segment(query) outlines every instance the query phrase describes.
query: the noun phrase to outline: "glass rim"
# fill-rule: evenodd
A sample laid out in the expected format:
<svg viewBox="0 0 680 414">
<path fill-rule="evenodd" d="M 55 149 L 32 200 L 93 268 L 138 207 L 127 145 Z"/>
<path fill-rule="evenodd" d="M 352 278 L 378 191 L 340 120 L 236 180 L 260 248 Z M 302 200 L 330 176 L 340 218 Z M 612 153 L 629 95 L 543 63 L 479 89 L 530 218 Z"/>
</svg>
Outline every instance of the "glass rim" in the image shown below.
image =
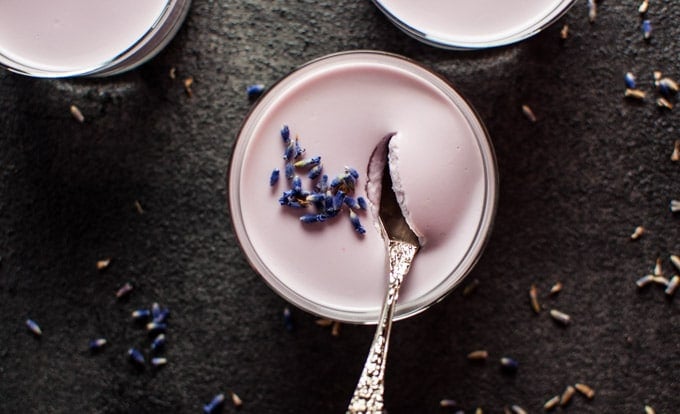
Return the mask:
<svg viewBox="0 0 680 414">
<path fill-rule="evenodd" d="M 231 226 L 243 255 L 251 267 L 270 288 L 289 303 L 316 316 L 348 323 L 363 324 L 376 324 L 379 314 L 379 307 L 369 311 L 358 311 L 334 308 L 307 298 L 290 288 L 273 273 L 259 255 L 256 248 L 251 244 L 243 218 L 239 201 L 240 195 L 240 173 L 247 146 L 252 137 L 252 130 L 266 113 L 269 106 L 276 101 L 277 92 L 286 87 L 285 83 L 298 81 L 301 71 L 330 60 L 363 56 L 368 58 L 385 59 L 400 63 L 431 77 L 425 80 L 432 84 L 435 78 L 439 84 L 431 85 L 444 93 L 451 102 L 461 113 L 472 130 L 483 165 L 484 177 L 484 196 L 483 211 L 473 239 L 463 257 L 442 281 L 427 292 L 408 302 L 399 302 L 394 316 L 395 320 L 404 319 L 422 312 L 447 296 L 470 272 L 479 259 L 489 238 L 497 206 L 499 180 L 495 153 L 486 128 L 477 113 L 468 102 L 451 84 L 447 79 L 421 64 L 406 57 L 388 52 L 371 50 L 352 50 L 326 55 L 312 60 L 294 69 L 271 86 L 253 105 L 245 117 L 237 134 L 232 149 L 226 180 L 226 190 Z"/>
<path fill-rule="evenodd" d="M 0 53 L 0 65 L 9 71 L 22 75 L 39 78 L 64 78 L 89 76 L 96 77 L 113 75 L 130 70 L 148 61 L 161 51 L 172 39 L 179 30 L 188 13 L 192 0 L 168 0 L 156 19 L 143 35 L 133 44 L 106 61 L 71 70 L 53 70 L 27 65 Z"/>
<path fill-rule="evenodd" d="M 391 22 L 408 35 L 417 40 L 434 47 L 452 50 L 475 50 L 500 47 L 505 46 L 522 41 L 538 33 L 555 22 L 565 14 L 575 4 L 576 0 L 562 0 L 556 8 L 527 28 L 516 33 L 490 40 L 477 42 L 471 41 L 466 41 L 453 37 L 449 38 L 432 36 L 410 25 L 405 21 L 397 17 L 382 4 L 382 0 L 372 0 L 377 7 Z"/>
</svg>

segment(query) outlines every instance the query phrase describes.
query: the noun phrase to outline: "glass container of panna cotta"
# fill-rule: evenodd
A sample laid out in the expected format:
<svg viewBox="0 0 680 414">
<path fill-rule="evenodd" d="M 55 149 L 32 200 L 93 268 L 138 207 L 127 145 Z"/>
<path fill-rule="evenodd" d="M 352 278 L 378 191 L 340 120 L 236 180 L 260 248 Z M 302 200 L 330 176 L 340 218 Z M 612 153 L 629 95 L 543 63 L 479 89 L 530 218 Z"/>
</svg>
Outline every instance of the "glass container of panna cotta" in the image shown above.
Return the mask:
<svg viewBox="0 0 680 414">
<path fill-rule="evenodd" d="M 11 71 L 35 77 L 54 78 L 80 76 L 106 76 L 120 73 L 138 66 L 150 59 L 166 46 L 178 31 L 189 10 L 190 0 L 58 0 L 2 0 L 0 4 L 0 64 Z"/>
<path fill-rule="evenodd" d="M 569 10 L 576 0 L 422 0 L 418 1 L 408 0 L 373 0 L 378 7 L 395 25 L 414 38 L 434 46 L 452 49 L 479 49 L 507 45 L 528 38 L 547 27 Z"/>
<path fill-rule="evenodd" d="M 234 146 L 228 177 L 228 197 L 234 230 L 247 259 L 273 290 L 298 307 L 324 318 L 353 323 L 376 323 L 387 288 L 388 270 L 386 243 L 378 225 L 378 209 L 367 190 L 369 164 L 376 148 L 385 145 L 385 138 L 395 133 L 389 145 L 399 152 L 397 165 L 402 195 L 402 209 L 423 242 L 402 287 L 394 318 L 401 319 L 422 311 L 445 296 L 471 271 L 481 254 L 492 225 L 497 197 L 497 170 L 493 149 L 482 122 L 464 98 L 443 78 L 417 63 L 400 56 L 374 51 L 350 51 L 322 57 L 298 68 L 277 83 L 260 98 L 244 121 Z M 367 200 L 368 207 L 343 208 L 338 215 L 319 222 L 305 222 L 302 217 L 314 214 L 314 206 L 281 205 L 290 187 L 321 188 L 324 177 L 309 179 L 308 169 L 296 167 L 288 172 L 283 162 L 290 146 L 304 151 L 300 158 L 307 160 L 319 157 L 318 164 L 331 183 L 351 176 L 356 177 L 351 198 Z"/>
</svg>

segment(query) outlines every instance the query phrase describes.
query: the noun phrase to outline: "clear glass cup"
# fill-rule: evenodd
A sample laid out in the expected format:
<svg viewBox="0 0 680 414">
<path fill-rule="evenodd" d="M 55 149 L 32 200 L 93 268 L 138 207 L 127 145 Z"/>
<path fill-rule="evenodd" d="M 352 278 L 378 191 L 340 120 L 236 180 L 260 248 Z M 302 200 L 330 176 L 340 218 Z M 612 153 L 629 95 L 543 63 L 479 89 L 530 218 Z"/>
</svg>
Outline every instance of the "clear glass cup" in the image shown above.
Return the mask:
<svg viewBox="0 0 680 414">
<path fill-rule="evenodd" d="M 188 12 L 191 0 L 119 0 L 114 2 L 103 0 L 74 0 L 60 1 L 40 0 L 0 1 L 0 64 L 11 71 L 30 76 L 48 78 L 57 78 L 81 76 L 103 76 L 114 75 L 135 68 L 150 59 L 166 46 L 178 31 Z"/>
<path fill-rule="evenodd" d="M 407 153 L 412 155 L 411 171 L 403 169 L 401 175 L 423 180 L 423 187 L 418 189 L 428 201 L 434 222 L 420 222 L 430 233 L 403 285 L 395 318 L 400 319 L 418 313 L 444 297 L 469 273 L 479 258 L 489 234 L 495 212 L 498 181 L 494 151 L 482 122 L 464 98 L 443 78 L 417 63 L 404 57 L 377 51 L 351 51 L 326 56 L 301 66 L 274 85 L 259 99 L 243 122 L 234 146 L 228 174 L 228 198 L 233 228 L 247 260 L 271 288 L 295 306 L 322 317 L 351 323 L 376 323 L 387 284 L 386 247 L 375 225 L 376 209 L 357 212 L 367 232 L 362 236 L 353 230 L 347 212 L 323 223 L 302 224 L 298 217 L 305 212 L 280 206 L 278 199 L 291 183 L 284 176 L 282 155 L 285 147 L 280 132 L 284 124 L 289 128 L 291 140 L 297 138 L 307 157 L 320 156 L 324 171 L 331 179 L 350 166 L 360 171 L 355 196 L 364 196 L 369 157 L 386 133 L 397 131 L 404 136 L 401 158 L 408 159 Z M 270 173 L 276 168 L 281 170 L 280 179 L 270 187 Z M 296 169 L 306 187 L 312 185 L 304 169 Z"/>
<path fill-rule="evenodd" d="M 517 42 L 536 34 L 550 25 L 570 9 L 576 0 L 475 0 L 471 1 L 441 0 L 373 0 L 379 9 L 397 26 L 406 33 L 416 39 L 433 46 L 449 49 L 478 49 L 502 46 Z"/>
</svg>

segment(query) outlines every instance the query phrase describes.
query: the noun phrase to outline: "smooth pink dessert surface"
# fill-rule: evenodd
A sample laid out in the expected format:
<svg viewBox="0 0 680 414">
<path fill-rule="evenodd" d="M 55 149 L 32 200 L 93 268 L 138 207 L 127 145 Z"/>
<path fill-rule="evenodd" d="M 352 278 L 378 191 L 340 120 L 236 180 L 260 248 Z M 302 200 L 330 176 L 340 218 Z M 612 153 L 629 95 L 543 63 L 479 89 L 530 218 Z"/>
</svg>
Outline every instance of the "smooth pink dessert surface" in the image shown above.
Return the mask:
<svg viewBox="0 0 680 414">
<path fill-rule="evenodd" d="M 482 46 L 486 43 L 504 43 L 504 39 L 511 39 L 527 32 L 531 34 L 558 16 L 571 4 L 573 0 L 394 0 L 376 0 L 390 15 L 435 42 L 452 43 L 464 46 Z"/>
<path fill-rule="evenodd" d="M 87 68 L 95 68 L 113 59 L 135 44 L 139 39 L 147 33 L 162 14 L 169 0 L 1 0 L 0 5 L 0 53 L 23 65 L 42 70 L 64 72 L 81 70 Z"/>
<path fill-rule="evenodd" d="M 385 243 L 376 225 L 376 212 L 374 208 L 359 214 L 367 233 L 362 237 L 355 232 L 345 214 L 323 223 L 304 224 L 297 219 L 303 212 L 282 207 L 276 201 L 289 184 L 283 176 L 275 187 L 268 186 L 272 168 L 282 168 L 283 145 L 279 133 L 283 124 L 289 125 L 293 138 L 297 135 L 308 156 L 321 155 L 324 172 L 331 177 L 342 173 L 345 165 L 355 167 L 361 175 L 355 196 L 366 196 L 367 168 L 371 154 L 388 133 L 398 131 L 399 177 L 414 224 L 428 239 L 418 254 L 401 292 L 397 317 L 415 312 L 443 295 L 467 273 L 476 260 L 489 227 L 494 208 L 496 177 L 493 155 L 482 126 L 461 98 L 443 81 L 428 71 L 399 58 L 377 53 L 360 52 L 337 55 L 304 67 L 286 78 L 264 97 L 245 122 L 233 155 L 230 177 L 230 202 L 235 229 L 248 258 L 269 284 L 290 301 L 312 312 L 340 320 L 364 322 L 375 320 L 386 289 L 387 273 Z"/>
</svg>

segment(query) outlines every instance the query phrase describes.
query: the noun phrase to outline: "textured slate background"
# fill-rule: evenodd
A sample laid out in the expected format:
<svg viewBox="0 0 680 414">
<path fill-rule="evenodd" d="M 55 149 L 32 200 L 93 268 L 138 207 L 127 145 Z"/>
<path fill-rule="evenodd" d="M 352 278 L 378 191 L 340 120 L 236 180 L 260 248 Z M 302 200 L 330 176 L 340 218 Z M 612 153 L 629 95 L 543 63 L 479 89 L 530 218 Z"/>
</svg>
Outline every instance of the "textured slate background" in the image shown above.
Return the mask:
<svg viewBox="0 0 680 414">
<path fill-rule="evenodd" d="M 285 331 L 281 315 L 286 303 L 272 292 L 246 264 L 231 230 L 225 196 L 225 175 L 235 134 L 250 105 L 243 90 L 250 83 L 271 84 L 300 64 L 330 52 L 361 48 L 385 50 L 414 58 L 449 78 L 484 118 L 497 151 L 501 186 L 497 220 L 487 250 L 468 280 L 479 279 L 479 288 L 467 298 L 457 291 L 425 313 L 396 325 L 389 360 L 386 398 L 390 414 L 454 412 L 439 407 L 440 398 L 455 398 L 468 413 L 478 406 L 498 414 L 504 405 L 519 404 L 530 412 L 541 412 L 543 402 L 569 384 L 583 380 L 598 391 L 592 402 L 577 396 L 564 413 L 642 413 L 646 403 L 661 413 L 675 413 L 680 403 L 680 341 L 678 299 L 666 300 L 660 287 L 637 291 L 633 281 L 649 272 L 660 255 L 667 275 L 674 272 L 667 255 L 680 253 L 680 217 L 669 212 L 669 200 L 680 197 L 678 164 L 669 161 L 674 141 L 679 138 L 677 110 L 663 111 L 654 106 L 653 69 L 680 78 L 678 51 L 680 5 L 673 0 L 653 1 L 648 15 L 655 27 L 652 41 L 642 41 L 636 2 L 601 1 L 596 23 L 588 23 L 586 1 L 580 0 L 560 22 L 527 42 L 495 50 L 463 53 L 435 49 L 406 37 L 367 1 L 234 2 L 195 0 L 183 29 L 164 52 L 136 71 L 109 79 L 38 80 L 0 72 L 0 413 L 196 413 L 215 393 L 235 390 L 244 401 L 242 413 L 342 413 L 353 389 L 374 331 L 370 326 L 344 326 L 337 338 L 314 323 L 316 318 L 294 309 L 295 330 Z M 146 345 L 146 334 L 129 321 L 129 312 L 157 300 L 172 309 L 165 369 L 136 371 L 126 362 L 127 347 Z M 574 323 L 566 329 L 529 309 L 528 288 L 534 282 L 539 288 L 543 304 L 571 313 Z M 644 104 L 623 100 L 623 74 L 631 69 L 650 96 Z M 87 352 L 88 339 L 103 334 L 111 345 L 97 356 Z M 521 362 L 516 375 L 502 374 L 497 360 L 508 355 Z M 474 349 L 487 349 L 491 356 L 485 364 L 470 364 L 465 355 Z M 45 331 L 41 340 L 30 336 L 23 323 L 28 316 L 38 321 Z M 117 302 L 113 292 L 128 280 L 137 287 L 127 301 Z M 80 107 L 87 121 L 77 124 L 68 112 L 71 103 Z M 530 104 L 539 120 L 530 124 L 521 113 L 521 104 Z M 548 288 L 559 279 L 566 287 L 558 297 L 546 298 Z M 649 231 L 635 243 L 627 238 L 638 224 Z M 186 96 L 181 79 L 194 76 L 193 98 Z M 564 23 L 571 25 L 571 38 L 561 43 L 558 32 Z M 94 262 L 112 257 L 110 268 L 97 272 Z M 178 79 L 167 76 L 175 66 Z M 135 199 L 146 213 L 136 212 Z"/>
</svg>

